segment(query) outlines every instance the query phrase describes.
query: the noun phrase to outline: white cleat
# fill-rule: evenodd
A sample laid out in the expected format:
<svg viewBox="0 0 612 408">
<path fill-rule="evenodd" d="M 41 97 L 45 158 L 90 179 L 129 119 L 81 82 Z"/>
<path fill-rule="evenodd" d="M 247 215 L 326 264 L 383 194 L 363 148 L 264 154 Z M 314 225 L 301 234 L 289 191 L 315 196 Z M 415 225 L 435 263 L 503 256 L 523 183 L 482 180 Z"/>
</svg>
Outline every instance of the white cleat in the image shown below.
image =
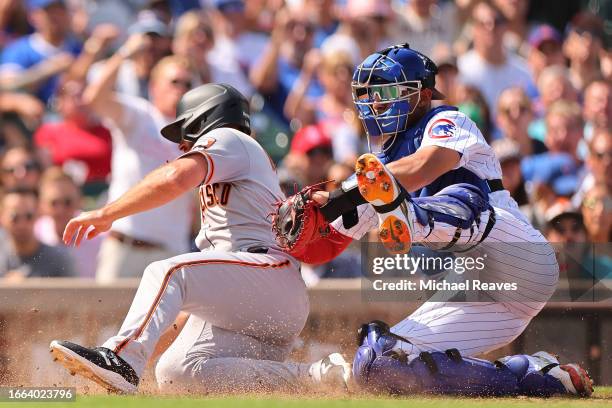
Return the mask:
<svg viewBox="0 0 612 408">
<path fill-rule="evenodd" d="M 322 359 L 312 364 L 309 369 L 310 378 L 317 388 L 341 389 L 344 392 L 348 392 L 351 375 L 351 366 L 340 353 L 333 353 Z"/>
<path fill-rule="evenodd" d="M 585 370 L 577 364 L 565 364 L 554 367 L 548 371 L 548 374 L 558 379 L 563 385 L 568 393 L 571 394 L 583 397 L 589 397 L 593 392 L 593 381 Z"/>
</svg>

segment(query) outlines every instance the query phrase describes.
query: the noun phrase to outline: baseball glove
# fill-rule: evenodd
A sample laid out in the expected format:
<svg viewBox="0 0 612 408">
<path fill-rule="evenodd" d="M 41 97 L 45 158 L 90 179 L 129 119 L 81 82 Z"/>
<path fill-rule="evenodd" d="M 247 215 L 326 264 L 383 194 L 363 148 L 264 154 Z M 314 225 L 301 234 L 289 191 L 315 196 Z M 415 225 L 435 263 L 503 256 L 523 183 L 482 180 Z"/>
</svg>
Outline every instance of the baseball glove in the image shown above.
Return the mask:
<svg viewBox="0 0 612 408">
<path fill-rule="evenodd" d="M 312 199 L 313 193 L 319 190 L 316 186 L 307 186 L 299 192 L 283 201 L 277 203 L 276 211 L 272 215 L 272 228 L 277 242 L 283 251 L 301 260 L 304 255 L 309 244 L 318 239 L 326 236 L 330 230 L 330 226 L 321 213 L 319 204 Z"/>
</svg>

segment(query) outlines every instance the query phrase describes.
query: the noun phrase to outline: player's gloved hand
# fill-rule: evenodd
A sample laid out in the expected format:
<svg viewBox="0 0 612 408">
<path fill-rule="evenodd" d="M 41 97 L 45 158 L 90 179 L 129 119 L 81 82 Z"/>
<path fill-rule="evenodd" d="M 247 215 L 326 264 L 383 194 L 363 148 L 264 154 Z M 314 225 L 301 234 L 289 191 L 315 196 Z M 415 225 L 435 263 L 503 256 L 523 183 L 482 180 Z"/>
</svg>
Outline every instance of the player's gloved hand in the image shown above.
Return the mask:
<svg viewBox="0 0 612 408">
<path fill-rule="evenodd" d="M 330 230 L 330 226 L 321 213 L 319 200 L 312 199 L 315 194 L 320 194 L 317 186 L 307 186 L 299 192 L 283 201 L 279 202 L 275 211 L 272 215 L 272 228 L 277 242 L 282 250 L 300 260 L 304 256 L 309 243 L 327 235 Z"/>
</svg>

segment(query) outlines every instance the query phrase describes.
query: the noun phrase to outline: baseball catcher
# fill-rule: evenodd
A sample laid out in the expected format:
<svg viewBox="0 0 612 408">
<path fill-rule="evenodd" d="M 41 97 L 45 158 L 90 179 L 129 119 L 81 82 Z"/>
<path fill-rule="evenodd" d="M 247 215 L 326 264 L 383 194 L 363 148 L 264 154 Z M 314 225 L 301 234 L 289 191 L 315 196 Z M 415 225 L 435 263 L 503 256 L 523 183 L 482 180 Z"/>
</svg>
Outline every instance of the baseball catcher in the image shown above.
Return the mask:
<svg viewBox="0 0 612 408">
<path fill-rule="evenodd" d="M 511 356 L 493 363 L 475 359 L 475 355 L 492 351 L 509 343 L 522 333 L 534 316 L 543 308 L 555 289 L 558 277 L 558 266 L 553 248 L 540 233 L 530 225 L 502 184 L 500 164 L 475 123 L 451 105 L 432 108 L 431 101 L 445 98 L 435 87 L 436 65 L 428 57 L 403 44 L 381 50 L 367 57 L 355 70 L 352 83 L 353 100 L 367 135 L 371 152 L 358 158 L 354 176 L 345 181 L 340 189 L 330 193 L 307 188 L 280 205 L 273 223 L 278 243 L 287 252 L 303 262 L 316 263 L 327 262 L 344 250 L 353 239 L 359 239 L 371 229 L 378 227 L 380 240 L 391 254 L 407 253 L 414 242 L 442 251 L 484 255 L 487 259 L 486 268 L 480 273 L 490 282 L 517 284 L 516 291 L 479 290 L 475 301 L 428 301 L 405 319 L 390 328 L 380 321 L 367 324 L 361 328 L 359 347 L 353 362 L 354 380 L 364 388 L 396 393 L 427 392 L 473 395 L 540 395 L 569 394 L 590 395 L 593 387 L 586 371 L 575 364 L 562 365 L 549 353 Z"/>
</svg>

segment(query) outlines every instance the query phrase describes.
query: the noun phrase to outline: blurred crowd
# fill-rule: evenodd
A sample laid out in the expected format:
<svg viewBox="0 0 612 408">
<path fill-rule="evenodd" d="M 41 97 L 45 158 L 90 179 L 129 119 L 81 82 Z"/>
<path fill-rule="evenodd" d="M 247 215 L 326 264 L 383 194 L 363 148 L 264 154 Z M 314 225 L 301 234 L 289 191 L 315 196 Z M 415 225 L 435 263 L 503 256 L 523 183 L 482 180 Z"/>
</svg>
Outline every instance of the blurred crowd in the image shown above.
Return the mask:
<svg viewBox="0 0 612 408">
<path fill-rule="evenodd" d="M 190 250 L 200 219 L 197 197 L 186 197 L 162 209 L 116 222 L 111 231 L 76 250 L 62 244 L 61 234 L 70 217 L 118 197 L 151 170 L 179 154 L 176 146 L 160 138 L 159 130 L 174 117 L 177 100 L 189 89 L 209 81 L 231 84 L 251 99 L 253 134 L 277 164 L 282 186 L 288 195 L 304 185 L 322 183 L 330 191 L 351 174 L 356 157 L 367 150 L 367 142 L 352 102 L 351 83 L 353 69 L 370 53 L 392 44 L 405 43 L 431 57 L 438 65 L 437 87 L 448 98 L 440 103 L 456 106 L 477 124 L 503 164 L 503 183 L 531 220 L 552 242 L 605 244 L 592 272 L 596 278 L 612 277 L 610 246 L 612 227 L 612 100 L 611 2 L 603 0 L 453 0 L 0 0 L 0 278 L 10 280 L 37 277 L 79 276 L 107 283 L 123 277 L 139 276 L 147 263 Z M 303 267 L 307 284 L 323 278 L 360 277 L 360 251 L 357 243 L 330 264 Z"/>
</svg>

